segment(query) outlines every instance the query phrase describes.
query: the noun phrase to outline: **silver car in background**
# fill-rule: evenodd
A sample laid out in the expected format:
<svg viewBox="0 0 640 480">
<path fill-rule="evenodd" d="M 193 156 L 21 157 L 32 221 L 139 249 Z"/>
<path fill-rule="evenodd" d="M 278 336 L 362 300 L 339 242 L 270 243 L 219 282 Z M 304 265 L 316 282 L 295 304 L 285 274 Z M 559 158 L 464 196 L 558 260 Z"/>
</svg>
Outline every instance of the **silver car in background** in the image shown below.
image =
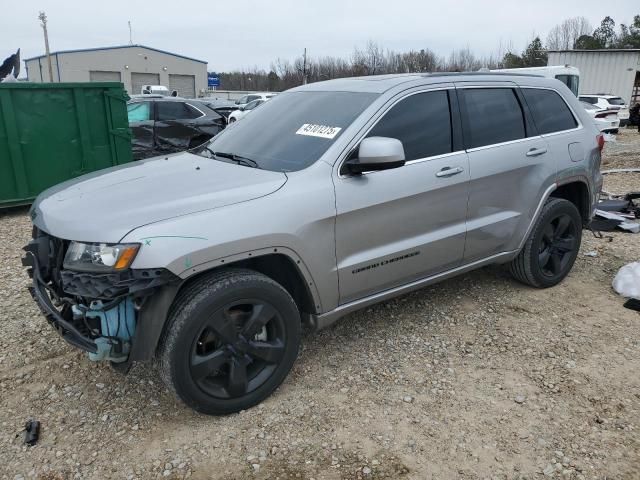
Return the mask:
<svg viewBox="0 0 640 480">
<path fill-rule="evenodd" d="M 31 210 L 35 233 L 24 260 L 33 278 L 32 293 L 47 318 L 65 340 L 124 371 L 135 361 L 157 360 L 167 385 L 189 406 L 207 414 L 222 414 L 249 408 L 270 395 L 286 377 L 297 356 L 303 322 L 320 329 L 355 310 L 489 264 L 505 263 L 517 280 L 537 288 L 551 287 L 566 278 L 579 251 L 582 228 L 590 222 L 602 183 L 599 171 L 603 138 L 572 92 L 559 81 L 524 75 L 488 74 L 413 74 L 341 79 L 307 85 L 280 94 L 197 149 L 125 165 L 67 181 L 39 195 Z"/>
</svg>

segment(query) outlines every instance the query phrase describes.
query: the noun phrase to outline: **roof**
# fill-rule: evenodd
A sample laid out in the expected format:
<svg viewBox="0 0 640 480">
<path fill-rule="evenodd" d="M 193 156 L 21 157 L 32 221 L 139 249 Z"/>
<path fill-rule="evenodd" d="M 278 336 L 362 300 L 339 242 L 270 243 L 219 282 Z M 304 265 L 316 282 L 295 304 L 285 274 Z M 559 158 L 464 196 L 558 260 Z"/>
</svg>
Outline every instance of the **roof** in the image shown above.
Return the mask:
<svg viewBox="0 0 640 480">
<path fill-rule="evenodd" d="M 142 48 L 153 51 L 189 60 L 201 63 L 207 64 L 208 62 L 190 57 L 147 46 L 139 44 L 133 44 L 129 45 L 123 45 L 107 47 L 102 47 L 82 49 L 64 50 L 53 52 L 49 55 L 55 55 L 71 53 L 75 53 L 97 51 L 131 48 Z M 47 55 L 41 55 L 25 59 L 24 62 L 45 57 Z"/>
<path fill-rule="evenodd" d="M 640 49 L 569 49 L 567 50 L 548 50 L 547 53 L 595 53 L 616 52 L 640 52 Z"/>
<path fill-rule="evenodd" d="M 540 74 L 524 73 L 462 72 L 440 72 L 438 73 L 419 73 L 397 74 L 378 75 L 355 77 L 348 77 L 312 83 L 294 88 L 289 91 L 340 91 L 351 92 L 382 93 L 392 88 L 405 83 L 424 84 L 474 80 L 495 81 L 506 81 L 525 78 L 542 78 Z"/>
</svg>

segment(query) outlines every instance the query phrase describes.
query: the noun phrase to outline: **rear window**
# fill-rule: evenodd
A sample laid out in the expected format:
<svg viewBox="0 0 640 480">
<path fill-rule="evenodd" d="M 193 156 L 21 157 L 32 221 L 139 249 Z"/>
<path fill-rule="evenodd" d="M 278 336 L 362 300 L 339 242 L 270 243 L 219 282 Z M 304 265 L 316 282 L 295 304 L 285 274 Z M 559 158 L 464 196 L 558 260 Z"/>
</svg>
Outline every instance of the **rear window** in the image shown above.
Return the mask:
<svg viewBox="0 0 640 480">
<path fill-rule="evenodd" d="M 419 159 L 451 152 L 452 148 L 451 120 L 448 96 L 448 92 L 443 90 L 412 95 L 404 99 L 391 108 L 369 133 L 368 137 L 376 136 L 396 138 L 402 142 L 405 152 L 406 160 Z"/>
<path fill-rule="evenodd" d="M 609 104 L 614 105 L 620 106 L 625 105 L 625 103 L 623 99 L 619 97 L 611 97 L 613 98 L 608 98 L 607 100 Z"/>
<path fill-rule="evenodd" d="M 532 115 L 539 134 L 545 134 L 572 129 L 576 127 L 577 123 L 572 113 L 565 102 L 557 92 L 551 90 L 539 89 L 523 88 L 522 91 Z"/>
<path fill-rule="evenodd" d="M 513 89 L 505 88 L 473 88 L 471 89 L 463 89 L 462 102 L 465 113 L 465 140 L 467 148 L 473 148 L 525 138 L 526 134 L 523 113 L 519 102 Z"/>
</svg>

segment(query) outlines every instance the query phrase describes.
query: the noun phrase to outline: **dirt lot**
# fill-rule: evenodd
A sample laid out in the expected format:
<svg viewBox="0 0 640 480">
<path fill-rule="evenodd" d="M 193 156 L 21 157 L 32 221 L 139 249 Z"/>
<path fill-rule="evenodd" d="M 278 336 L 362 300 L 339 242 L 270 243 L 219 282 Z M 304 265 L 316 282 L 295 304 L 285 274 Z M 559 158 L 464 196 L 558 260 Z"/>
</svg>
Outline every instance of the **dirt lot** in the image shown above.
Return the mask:
<svg viewBox="0 0 640 480">
<path fill-rule="evenodd" d="M 139 365 L 125 378 L 67 346 L 46 324 L 25 289 L 28 282 L 20 264 L 21 248 L 31 233 L 25 208 L 0 215 L 0 325 L 0 479 L 63 478 L 340 479 L 397 478 L 434 479 L 636 479 L 640 478 L 640 315 L 622 307 L 623 300 L 609 286 L 619 267 L 640 257 L 640 237 L 618 232 L 600 240 L 585 231 L 582 251 L 568 279 L 556 288 L 538 291 L 518 284 L 500 267 L 486 268 L 348 316 L 330 330 L 304 336 L 300 357 L 284 385 L 262 405 L 240 414 L 217 418 L 193 413 L 169 396 L 152 366 Z M 640 136 L 631 130 L 618 136 L 618 144 L 607 144 L 607 168 L 640 166 Z M 605 189 L 616 193 L 640 188 L 640 174 L 607 175 Z M 23 446 L 21 430 L 29 417 L 42 421 L 41 441 L 34 447 Z"/>
</svg>

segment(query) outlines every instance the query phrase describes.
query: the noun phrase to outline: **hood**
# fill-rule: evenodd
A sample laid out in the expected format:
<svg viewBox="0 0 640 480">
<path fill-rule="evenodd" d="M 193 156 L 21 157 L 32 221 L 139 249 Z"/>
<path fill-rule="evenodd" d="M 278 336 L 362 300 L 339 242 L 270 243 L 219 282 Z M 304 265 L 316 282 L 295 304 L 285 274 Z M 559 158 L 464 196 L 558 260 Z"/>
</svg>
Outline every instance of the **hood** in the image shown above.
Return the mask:
<svg viewBox="0 0 640 480">
<path fill-rule="evenodd" d="M 58 238 L 91 242 L 118 242 L 131 230 L 144 225 L 175 217 L 255 199 L 269 194 L 279 189 L 287 180 L 285 173 L 262 170 L 206 158 L 189 153 L 180 153 L 173 155 L 135 162 L 82 176 L 55 186 L 41 193 L 32 206 L 31 215 L 34 224 L 39 228 Z"/>
</svg>

